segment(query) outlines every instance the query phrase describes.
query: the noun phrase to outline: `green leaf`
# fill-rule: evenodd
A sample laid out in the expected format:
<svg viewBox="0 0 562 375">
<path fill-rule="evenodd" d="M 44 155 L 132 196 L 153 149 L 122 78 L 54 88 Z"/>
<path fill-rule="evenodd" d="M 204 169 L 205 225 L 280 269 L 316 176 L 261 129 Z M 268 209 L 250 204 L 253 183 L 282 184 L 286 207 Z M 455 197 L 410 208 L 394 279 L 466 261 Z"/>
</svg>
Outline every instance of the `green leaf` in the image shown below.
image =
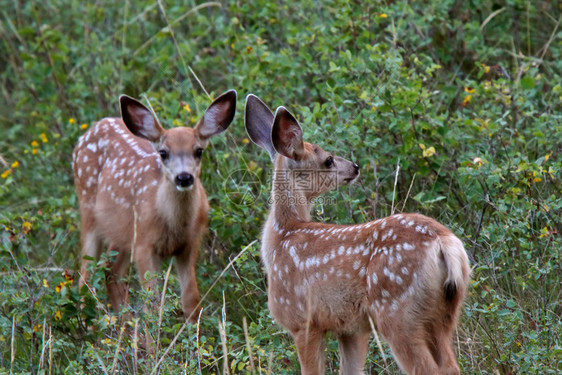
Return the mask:
<svg viewBox="0 0 562 375">
<path fill-rule="evenodd" d="M 526 76 L 521 79 L 520 83 L 523 88 L 529 90 L 534 88 L 535 86 L 535 81 L 532 77 Z"/>
</svg>

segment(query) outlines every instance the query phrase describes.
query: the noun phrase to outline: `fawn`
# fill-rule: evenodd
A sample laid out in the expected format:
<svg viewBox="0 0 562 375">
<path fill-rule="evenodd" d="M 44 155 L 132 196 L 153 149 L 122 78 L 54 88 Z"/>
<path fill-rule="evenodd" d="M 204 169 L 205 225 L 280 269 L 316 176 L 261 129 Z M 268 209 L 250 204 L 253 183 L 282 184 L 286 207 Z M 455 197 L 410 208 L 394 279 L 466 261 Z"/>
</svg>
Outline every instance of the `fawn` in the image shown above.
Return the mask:
<svg viewBox="0 0 562 375">
<path fill-rule="evenodd" d="M 120 96 L 121 118 L 105 118 L 97 123 L 80 138 L 73 154 L 73 169 L 81 216 L 82 257 L 80 288 L 88 281 L 88 264 L 91 259 L 98 259 L 104 244 L 118 253 L 107 276 L 108 293 L 113 308 L 118 311 L 127 300 L 127 284 L 121 281 L 127 271 L 131 258 L 135 261 L 141 282 L 146 287 L 152 287 L 154 282 L 145 280 L 145 273 L 158 271 L 162 257 L 174 256 L 180 282 L 183 314 L 193 322 L 196 318 L 200 299 L 195 273 L 195 267 L 200 239 L 206 228 L 209 208 L 206 193 L 199 178 L 202 153 L 211 137 L 226 130 L 235 116 L 236 91 L 230 90 L 220 96 L 210 104 L 195 128 L 181 127 L 164 130 L 150 110 L 138 101 L 125 95 Z"/>
<path fill-rule="evenodd" d="M 301 126 L 286 108 L 278 107 L 275 114 L 258 98 L 250 93 L 245 102 L 245 126 L 250 139 L 268 152 L 274 164 L 274 178 L 271 195 L 272 206 L 263 230 L 261 255 L 268 277 L 268 306 L 273 317 L 292 334 L 297 348 L 302 374 L 324 374 L 323 337 L 327 331 L 333 332 L 338 340 L 340 359 L 340 374 L 363 374 L 370 334 L 370 320 L 388 342 L 401 369 L 409 374 L 460 374 L 452 347 L 452 335 L 469 282 L 470 269 L 467 255 L 461 242 L 453 233 L 431 218 L 416 214 L 399 214 L 358 225 L 339 225 L 311 222 L 311 210 L 314 198 L 331 189 L 352 183 L 359 175 L 359 165 L 326 152 L 318 146 L 304 141 Z"/>
</svg>

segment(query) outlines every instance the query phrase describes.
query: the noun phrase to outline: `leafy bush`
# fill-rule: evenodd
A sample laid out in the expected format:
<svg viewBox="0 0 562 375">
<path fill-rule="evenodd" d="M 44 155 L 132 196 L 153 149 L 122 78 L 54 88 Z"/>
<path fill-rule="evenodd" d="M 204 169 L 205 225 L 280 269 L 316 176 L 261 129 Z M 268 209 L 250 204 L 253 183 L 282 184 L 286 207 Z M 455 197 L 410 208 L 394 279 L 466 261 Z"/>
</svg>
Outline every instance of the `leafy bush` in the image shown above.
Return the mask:
<svg viewBox="0 0 562 375">
<path fill-rule="evenodd" d="M 184 327 L 179 315 L 179 287 L 172 271 L 167 285 L 165 303 L 155 312 L 142 308 L 154 295 L 132 284 L 130 309 L 118 315 L 107 309 L 104 269 L 110 253 L 94 265 L 92 284 L 97 294 L 76 288 L 80 258 L 79 217 L 70 164 L 72 150 L 79 136 L 99 118 L 118 115 L 117 95 L 146 96 L 165 126 L 193 125 L 213 97 L 232 87 L 243 97 L 254 92 L 273 108 L 283 104 L 299 117 L 307 139 L 362 166 L 359 184 L 331 194 L 339 204 L 318 206 L 316 219 L 344 223 L 362 222 L 400 211 L 418 211 L 440 220 L 463 239 L 474 267 L 473 282 L 455 342 L 464 373 L 557 373 L 562 366 L 560 272 L 562 111 L 560 10 L 557 2 L 512 0 L 354 2 L 339 0 L 290 4 L 263 1 L 214 3 L 137 1 L 112 4 L 56 0 L 46 3 L 1 1 L 0 52 L 2 92 L 0 154 L 0 368 L 18 373 L 150 372 L 224 373 L 225 354 L 231 373 L 294 373 L 298 362 L 292 341 L 267 313 L 267 291 L 256 242 L 266 215 L 270 165 L 267 156 L 249 142 L 242 126 L 243 100 L 239 100 L 236 120 L 224 136 L 215 138 L 204 158 L 202 178 L 210 199 L 209 233 L 200 254 L 197 274 L 202 293 L 208 292 L 199 326 Z M 384 361 L 373 342 L 367 366 L 368 373 L 399 373 L 396 364 Z M 333 340 L 329 342 L 328 370 L 337 371 L 338 361 Z M 141 342 L 150 336 L 157 350 L 146 352 Z M 237 171 L 252 172 L 239 185 Z M 256 194 L 255 202 L 235 189 Z"/>
</svg>

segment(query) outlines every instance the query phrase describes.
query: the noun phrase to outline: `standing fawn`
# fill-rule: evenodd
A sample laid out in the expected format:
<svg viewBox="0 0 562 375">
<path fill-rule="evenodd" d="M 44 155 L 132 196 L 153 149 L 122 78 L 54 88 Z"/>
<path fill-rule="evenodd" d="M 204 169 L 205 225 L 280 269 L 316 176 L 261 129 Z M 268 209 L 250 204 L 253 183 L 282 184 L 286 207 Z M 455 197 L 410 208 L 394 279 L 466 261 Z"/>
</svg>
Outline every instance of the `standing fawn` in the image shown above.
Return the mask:
<svg viewBox="0 0 562 375">
<path fill-rule="evenodd" d="M 127 285 L 123 280 L 131 259 L 135 261 L 142 285 L 146 287 L 152 287 L 154 282 L 145 280 L 145 273 L 158 271 L 162 258 L 174 256 L 181 287 L 182 310 L 191 321 L 197 318 L 197 311 L 200 298 L 196 280 L 195 267 L 200 239 L 206 228 L 209 207 L 206 194 L 199 178 L 202 153 L 211 137 L 227 129 L 235 116 L 236 92 L 231 90 L 218 97 L 207 109 L 195 128 L 180 127 L 164 130 L 150 110 L 136 100 L 124 95 L 120 96 L 121 118 L 105 118 L 97 123 L 81 137 L 73 153 L 73 166 L 76 189 L 80 204 L 82 257 L 80 288 L 88 281 L 88 264 L 91 259 L 98 259 L 104 244 L 118 253 L 107 276 L 108 293 L 112 306 L 118 311 L 127 300 Z"/>
<path fill-rule="evenodd" d="M 283 107 L 276 108 L 275 116 L 257 96 L 248 95 L 245 106 L 245 126 L 250 139 L 268 152 L 274 164 L 274 178 L 271 195 L 272 205 L 263 231 L 261 255 L 268 277 L 268 305 L 273 317 L 290 332 L 296 343 L 302 374 L 324 374 L 323 337 L 327 331 L 333 332 L 338 339 L 340 359 L 340 374 L 363 374 L 370 334 L 370 320 L 388 342 L 399 365 L 407 374 L 460 374 L 452 347 L 452 334 L 468 287 L 470 270 L 467 255 L 460 240 L 450 231 L 433 219 L 417 214 L 398 214 L 361 225 L 339 225 L 311 222 L 311 210 L 314 198 L 331 189 L 351 183 L 359 176 L 359 165 L 331 154 L 314 144 L 303 142 L 301 128 L 296 119 Z"/>
</svg>

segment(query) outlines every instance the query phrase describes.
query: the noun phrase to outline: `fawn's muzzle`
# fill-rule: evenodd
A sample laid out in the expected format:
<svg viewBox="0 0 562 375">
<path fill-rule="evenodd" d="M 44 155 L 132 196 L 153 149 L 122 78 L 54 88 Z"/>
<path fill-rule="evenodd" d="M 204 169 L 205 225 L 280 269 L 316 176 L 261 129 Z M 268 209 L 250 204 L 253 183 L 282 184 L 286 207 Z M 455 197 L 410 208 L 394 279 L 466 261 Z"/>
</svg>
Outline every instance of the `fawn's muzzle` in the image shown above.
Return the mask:
<svg viewBox="0 0 562 375">
<path fill-rule="evenodd" d="M 192 174 L 188 173 L 182 173 L 177 175 L 175 179 L 176 187 L 181 188 L 188 188 L 192 186 L 194 182 L 194 177 Z"/>
</svg>

